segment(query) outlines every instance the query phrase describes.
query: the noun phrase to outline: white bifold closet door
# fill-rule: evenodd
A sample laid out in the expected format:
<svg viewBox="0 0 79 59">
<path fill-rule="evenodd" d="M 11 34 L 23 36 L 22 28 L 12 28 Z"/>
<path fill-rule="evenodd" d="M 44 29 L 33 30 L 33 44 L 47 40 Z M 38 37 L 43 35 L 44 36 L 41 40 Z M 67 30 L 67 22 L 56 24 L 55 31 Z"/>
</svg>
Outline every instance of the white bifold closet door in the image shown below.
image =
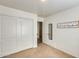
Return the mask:
<svg viewBox="0 0 79 59">
<path fill-rule="evenodd" d="M 1 42 L 1 15 L 0 17 L 0 58 L 2 55 L 1 47 L 2 49 Z"/>
<path fill-rule="evenodd" d="M 17 35 L 18 33 L 18 42 L 17 40 L 18 44 L 18 50 L 22 50 L 30 48 L 34 47 L 33 46 L 33 20 L 31 19 L 25 18 L 27 19 L 22 18 L 20 19 L 18 19 L 18 24 L 17 28 L 18 32 Z"/>
<path fill-rule="evenodd" d="M 2 22 L 1 27 L 2 25 L 1 29 L 2 33 L 2 55 L 5 56 L 15 52 L 17 47 L 16 43 L 17 41 L 16 42 L 17 38 L 17 21 L 15 17 L 6 16 L 2 16 Z"/>
<path fill-rule="evenodd" d="M 31 19 L 25 18 L 27 19 L 23 18 L 16 17 L 6 16 L 1 16 L 0 19 L 0 56 L 6 56 L 10 54 L 16 53 L 16 52 L 31 48 L 33 47 L 33 42 L 34 44 L 33 39 L 33 20 Z"/>
</svg>

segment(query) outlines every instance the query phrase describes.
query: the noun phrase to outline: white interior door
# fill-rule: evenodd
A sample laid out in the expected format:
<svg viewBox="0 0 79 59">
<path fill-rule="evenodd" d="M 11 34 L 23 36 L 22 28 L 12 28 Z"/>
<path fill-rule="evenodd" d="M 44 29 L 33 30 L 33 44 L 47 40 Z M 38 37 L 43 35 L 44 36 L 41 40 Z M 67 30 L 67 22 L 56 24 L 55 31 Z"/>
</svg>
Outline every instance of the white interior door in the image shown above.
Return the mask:
<svg viewBox="0 0 79 59">
<path fill-rule="evenodd" d="M 14 53 L 15 49 L 16 51 L 16 45 L 17 47 L 16 43 L 17 35 L 17 21 L 15 17 L 3 16 L 2 19 L 2 55 L 4 56 L 9 54 Z"/>
<path fill-rule="evenodd" d="M 18 42 L 18 47 L 20 50 L 29 49 L 27 48 L 32 48 L 33 46 L 33 21 L 29 19 L 19 19 L 18 28 L 18 35 L 19 33 Z"/>
<path fill-rule="evenodd" d="M 0 58 L 2 54 L 1 53 L 2 53 L 1 48 L 2 48 L 1 45 L 1 15 L 0 17 Z"/>
</svg>

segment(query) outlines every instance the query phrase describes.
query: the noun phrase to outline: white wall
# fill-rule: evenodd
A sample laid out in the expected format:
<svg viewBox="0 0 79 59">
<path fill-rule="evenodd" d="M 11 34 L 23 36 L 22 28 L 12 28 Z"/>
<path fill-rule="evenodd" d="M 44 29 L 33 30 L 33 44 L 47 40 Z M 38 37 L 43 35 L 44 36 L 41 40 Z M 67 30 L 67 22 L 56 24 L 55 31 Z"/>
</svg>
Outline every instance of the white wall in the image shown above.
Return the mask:
<svg viewBox="0 0 79 59">
<path fill-rule="evenodd" d="M 31 14 L 33 13 L 26 12 L 19 10 L 7 7 L 0 5 L 0 14 L 4 14 L 12 16 L 22 17 L 35 19 L 37 16 L 36 14 Z"/>
<path fill-rule="evenodd" d="M 37 47 L 37 15 L 35 14 L 30 13 L 18 10 L 11 8 L 10 8 L 3 6 L 0 5 L 0 18 L 2 25 L 1 26 L 3 27 L 0 28 L 2 32 L 0 32 L 2 37 L 1 36 L 0 43 L 0 49 L 1 53 L 0 51 L 0 57 L 10 54 L 20 51 L 26 49 L 30 48 L 34 48 Z M 11 30 L 15 32 L 10 32 Z M 28 30 L 26 31 L 24 33 L 24 30 Z M 10 41 L 10 46 L 8 46 L 9 44 Z M 25 27 L 29 27 L 29 29 L 27 28 Z M 18 35 L 22 35 L 22 37 L 20 36 Z M 16 35 L 18 37 L 15 37 Z M 19 39 L 23 38 L 22 39 L 22 40 Z M 24 26 L 27 25 L 29 26 Z M 9 38 L 8 40 L 6 39 Z M 20 28 L 21 30 L 19 30 Z M 15 36 L 13 36 L 14 34 Z M 21 32 L 22 31 L 22 34 Z"/>
<path fill-rule="evenodd" d="M 43 42 L 51 46 L 61 50 L 70 54 L 76 57 L 79 57 L 79 28 L 72 28 L 58 29 L 57 27 L 57 23 L 60 23 L 72 21 L 78 21 L 79 19 L 79 7 L 76 7 L 74 8 L 60 12 L 60 13 L 50 16 L 46 18 L 45 18 L 44 22 L 43 26 L 44 24 L 43 29 Z M 53 24 L 53 40 L 49 40 L 48 37 L 48 24 L 51 23 Z"/>
<path fill-rule="evenodd" d="M 1 15 L 0 17 L 0 57 L 1 55 Z"/>
<path fill-rule="evenodd" d="M 40 22 L 44 22 L 44 18 L 40 17 L 39 16 L 37 21 Z"/>
</svg>

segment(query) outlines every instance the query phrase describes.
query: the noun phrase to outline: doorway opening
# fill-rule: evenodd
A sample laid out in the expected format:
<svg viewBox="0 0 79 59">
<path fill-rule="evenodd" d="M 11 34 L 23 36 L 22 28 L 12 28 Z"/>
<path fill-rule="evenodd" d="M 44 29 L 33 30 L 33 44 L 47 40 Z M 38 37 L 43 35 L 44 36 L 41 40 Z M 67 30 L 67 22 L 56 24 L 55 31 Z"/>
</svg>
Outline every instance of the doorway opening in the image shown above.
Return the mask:
<svg viewBox="0 0 79 59">
<path fill-rule="evenodd" d="M 37 22 L 37 44 L 40 45 L 38 44 L 42 43 L 42 24 L 44 23 L 40 22 Z"/>
</svg>

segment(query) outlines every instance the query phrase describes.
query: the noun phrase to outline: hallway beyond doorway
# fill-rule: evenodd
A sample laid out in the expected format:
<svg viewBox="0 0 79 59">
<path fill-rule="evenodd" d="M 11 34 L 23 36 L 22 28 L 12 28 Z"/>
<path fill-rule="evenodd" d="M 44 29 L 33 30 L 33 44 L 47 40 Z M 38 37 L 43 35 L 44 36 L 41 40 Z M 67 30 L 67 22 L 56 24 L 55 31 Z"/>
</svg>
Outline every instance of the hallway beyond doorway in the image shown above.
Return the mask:
<svg viewBox="0 0 79 59">
<path fill-rule="evenodd" d="M 42 33 L 43 28 L 42 30 L 43 24 L 43 22 L 37 22 L 37 44 L 40 45 L 38 44 L 43 43 L 42 40 L 42 36 L 43 38 Z"/>
</svg>

